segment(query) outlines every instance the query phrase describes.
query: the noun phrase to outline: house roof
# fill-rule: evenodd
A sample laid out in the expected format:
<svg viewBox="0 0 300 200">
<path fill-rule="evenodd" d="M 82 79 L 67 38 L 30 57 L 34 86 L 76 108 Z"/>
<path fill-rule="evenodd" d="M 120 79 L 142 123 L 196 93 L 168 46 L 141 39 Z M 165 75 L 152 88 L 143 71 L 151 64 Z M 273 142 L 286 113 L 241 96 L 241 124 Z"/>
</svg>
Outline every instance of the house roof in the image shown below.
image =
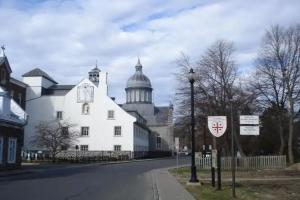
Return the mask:
<svg viewBox="0 0 300 200">
<path fill-rule="evenodd" d="M 27 84 L 12 77 L 10 77 L 10 82 L 14 84 L 18 85 L 24 88 L 28 87 L 27 86 Z"/>
<path fill-rule="evenodd" d="M 23 73 L 23 77 L 43 77 L 56 84 L 58 83 L 50 76 L 45 72 L 39 68 L 36 68 L 32 70 L 24 74 Z"/>
<path fill-rule="evenodd" d="M 66 95 L 69 91 L 75 87 L 75 85 L 54 85 L 48 88 L 43 88 L 42 93 L 42 95 L 49 95 L 58 96 L 62 96 Z"/>
<path fill-rule="evenodd" d="M 4 57 L 0 57 L 0 66 L 4 64 L 5 64 L 5 65 L 7 69 L 8 73 L 11 73 L 12 71 L 7 58 L 5 55 Z"/>
<path fill-rule="evenodd" d="M 54 85 L 46 89 L 51 90 L 72 90 L 70 89 L 74 88 L 75 85 Z"/>
</svg>

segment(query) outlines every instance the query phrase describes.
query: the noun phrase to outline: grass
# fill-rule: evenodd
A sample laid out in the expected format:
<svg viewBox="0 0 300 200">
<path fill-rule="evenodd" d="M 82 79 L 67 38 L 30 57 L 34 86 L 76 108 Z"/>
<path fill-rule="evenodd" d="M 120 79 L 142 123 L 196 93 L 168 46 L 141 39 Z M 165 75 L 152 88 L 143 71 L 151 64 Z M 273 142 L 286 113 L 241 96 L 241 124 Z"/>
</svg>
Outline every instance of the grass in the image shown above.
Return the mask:
<svg viewBox="0 0 300 200">
<path fill-rule="evenodd" d="M 191 186 L 186 184 L 188 181 L 190 173 L 190 168 L 184 167 L 182 168 L 176 169 L 172 169 L 171 168 L 170 173 L 174 175 L 182 185 L 183 186 L 198 200 L 228 200 L 233 199 L 232 196 L 232 192 L 231 185 L 222 183 L 222 190 L 218 191 L 216 187 L 212 187 L 210 182 L 205 182 L 200 186 Z M 236 192 L 237 200 L 253 200 L 260 199 L 256 194 L 256 193 L 252 191 L 247 187 L 240 184 L 236 184 Z M 198 177 L 201 181 L 201 178 L 210 176 L 210 170 L 199 170 L 197 171 Z"/>
<path fill-rule="evenodd" d="M 223 186 L 222 190 L 218 191 L 218 190 L 207 183 L 205 183 L 200 186 L 187 186 L 183 184 L 188 191 L 198 200 L 198 199 L 205 200 L 231 200 L 232 198 L 232 193 L 231 186 L 225 185 L 227 186 Z M 237 187 L 236 190 L 236 195 L 238 200 L 254 200 L 259 199 L 259 198 L 249 190 L 247 188 L 241 187 Z"/>
</svg>

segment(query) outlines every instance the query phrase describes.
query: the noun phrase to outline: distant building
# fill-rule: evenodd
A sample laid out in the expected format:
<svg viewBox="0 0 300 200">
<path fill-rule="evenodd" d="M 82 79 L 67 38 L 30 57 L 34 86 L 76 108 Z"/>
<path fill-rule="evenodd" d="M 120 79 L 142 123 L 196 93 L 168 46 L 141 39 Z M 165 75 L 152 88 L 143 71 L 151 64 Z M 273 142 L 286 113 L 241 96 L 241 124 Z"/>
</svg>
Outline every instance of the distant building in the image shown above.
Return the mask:
<svg viewBox="0 0 300 200">
<path fill-rule="evenodd" d="M 142 116 L 135 112 L 127 112 L 120 107 L 112 98 L 107 95 L 108 88 L 107 85 L 107 73 L 102 72 L 97 66 L 89 72 L 89 78 L 85 78 L 74 85 L 60 85 L 55 80 L 42 70 L 37 68 L 23 75 L 23 81 L 27 84 L 26 111 L 30 116 L 25 131 L 24 150 L 31 152 L 39 151 L 43 149 L 31 143 L 33 137 L 36 133 L 35 127 L 42 121 L 49 121 L 62 120 L 76 125 L 75 129 L 81 134 L 78 140 L 79 150 L 84 151 L 119 151 L 144 152 L 149 150 L 149 130 L 145 124 L 145 120 Z M 74 146 L 68 149 L 71 150 L 76 148 Z"/>
<path fill-rule="evenodd" d="M 128 111 L 135 111 L 145 118 L 147 127 L 151 130 L 149 145 L 150 147 L 150 151 L 173 151 L 174 149 L 173 119 L 173 105 L 163 106 L 155 106 L 152 97 L 152 93 L 153 89 L 150 81 L 148 77 L 143 74 L 142 66 L 139 58 L 135 68 L 135 73 L 128 79 L 127 84 L 125 89 L 126 93 L 126 103 L 121 106 Z"/>
<path fill-rule="evenodd" d="M 11 77 L 12 71 L 6 56 L 2 56 L 4 57 L 0 57 L 0 169 L 14 168 L 20 166 L 21 162 L 21 151 L 23 143 L 24 127 L 26 123 L 27 116 L 24 110 L 25 106 L 26 84 Z"/>
</svg>

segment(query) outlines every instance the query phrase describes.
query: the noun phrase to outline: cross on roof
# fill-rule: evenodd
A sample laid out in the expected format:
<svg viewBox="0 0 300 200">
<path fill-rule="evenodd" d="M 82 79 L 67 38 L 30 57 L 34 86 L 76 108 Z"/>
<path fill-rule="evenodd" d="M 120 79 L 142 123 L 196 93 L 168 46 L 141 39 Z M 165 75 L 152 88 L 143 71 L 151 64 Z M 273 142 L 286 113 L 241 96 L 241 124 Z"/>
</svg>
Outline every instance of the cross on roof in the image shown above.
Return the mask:
<svg viewBox="0 0 300 200">
<path fill-rule="evenodd" d="M 1 46 L 3 57 L 5 57 L 5 46 L 3 45 Z"/>
</svg>

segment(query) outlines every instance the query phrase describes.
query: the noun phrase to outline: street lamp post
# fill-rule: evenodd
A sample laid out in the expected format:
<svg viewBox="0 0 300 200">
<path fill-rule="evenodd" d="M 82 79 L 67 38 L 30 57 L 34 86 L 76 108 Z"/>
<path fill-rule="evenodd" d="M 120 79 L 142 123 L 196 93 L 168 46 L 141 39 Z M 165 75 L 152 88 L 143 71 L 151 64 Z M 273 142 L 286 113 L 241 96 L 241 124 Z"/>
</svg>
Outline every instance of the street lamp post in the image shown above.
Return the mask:
<svg viewBox="0 0 300 200">
<path fill-rule="evenodd" d="M 194 183 L 199 182 L 199 180 L 197 178 L 195 162 L 195 125 L 194 108 L 194 90 L 195 74 L 192 68 L 191 68 L 189 72 L 188 77 L 190 83 L 191 89 L 191 125 L 192 143 L 191 161 L 191 177 L 189 182 Z"/>
<path fill-rule="evenodd" d="M 232 168 L 232 195 L 234 199 L 236 197 L 235 186 L 235 172 L 236 168 L 235 163 L 236 165 L 235 160 L 235 147 L 234 132 L 234 128 L 233 113 L 232 102 L 233 104 L 233 100 L 231 97 L 230 102 L 230 109 L 231 125 L 231 148 L 232 158 L 231 162 Z"/>
</svg>

